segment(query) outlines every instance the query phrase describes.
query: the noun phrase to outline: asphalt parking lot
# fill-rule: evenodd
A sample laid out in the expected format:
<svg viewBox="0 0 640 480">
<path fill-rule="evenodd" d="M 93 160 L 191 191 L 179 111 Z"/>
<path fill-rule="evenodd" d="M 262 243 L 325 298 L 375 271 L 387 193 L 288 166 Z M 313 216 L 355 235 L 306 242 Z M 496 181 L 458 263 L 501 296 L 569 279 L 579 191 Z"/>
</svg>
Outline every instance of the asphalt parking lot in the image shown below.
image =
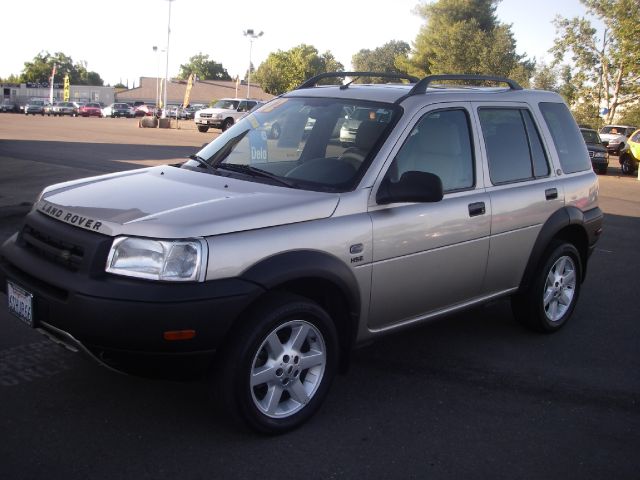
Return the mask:
<svg viewBox="0 0 640 480">
<path fill-rule="evenodd" d="M 640 311 L 637 292 L 640 251 L 640 180 L 620 175 L 614 158 L 608 175 L 600 177 L 600 203 L 606 214 L 605 232 L 589 265 L 589 273 L 572 321 L 554 336 L 528 333 L 514 321 L 507 301 L 503 300 L 387 338 L 355 352 L 349 373 L 338 377 L 323 408 L 307 425 L 289 434 L 271 439 L 232 428 L 207 400 L 205 383 L 146 379 L 113 373 L 54 345 L 7 313 L 5 295 L 0 295 L 0 479 L 241 478 L 400 478 L 637 479 L 640 464 Z M 38 191 L 50 183 L 148 165 L 179 162 L 217 134 L 187 130 L 139 129 L 136 120 L 32 117 L 0 113 L 0 241 L 15 232 Z"/>
</svg>

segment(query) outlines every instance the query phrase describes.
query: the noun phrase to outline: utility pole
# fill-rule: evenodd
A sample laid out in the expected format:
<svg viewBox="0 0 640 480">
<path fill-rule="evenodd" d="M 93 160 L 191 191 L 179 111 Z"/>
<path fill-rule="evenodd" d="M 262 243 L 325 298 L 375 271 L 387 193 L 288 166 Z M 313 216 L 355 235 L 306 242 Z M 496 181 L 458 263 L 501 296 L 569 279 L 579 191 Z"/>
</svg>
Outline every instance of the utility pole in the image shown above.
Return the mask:
<svg viewBox="0 0 640 480">
<path fill-rule="evenodd" d="M 248 29 L 245 31 L 243 31 L 244 36 L 249 38 L 250 43 L 249 56 L 249 65 L 247 77 L 247 98 L 250 98 L 250 89 L 251 71 L 252 61 L 251 63 L 252 50 L 252 46 L 253 40 L 261 37 L 265 33 L 262 31 L 256 34 L 253 29 Z"/>
</svg>

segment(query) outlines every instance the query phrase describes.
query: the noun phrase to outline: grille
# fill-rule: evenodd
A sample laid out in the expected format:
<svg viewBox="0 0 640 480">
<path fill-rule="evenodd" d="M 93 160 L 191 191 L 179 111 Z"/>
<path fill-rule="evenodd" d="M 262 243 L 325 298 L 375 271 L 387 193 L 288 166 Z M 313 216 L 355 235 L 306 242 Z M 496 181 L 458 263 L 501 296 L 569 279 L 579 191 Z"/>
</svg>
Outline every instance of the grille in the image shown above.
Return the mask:
<svg viewBox="0 0 640 480">
<path fill-rule="evenodd" d="M 594 157 L 594 151 L 589 151 L 588 154 L 589 152 L 589 157 L 592 158 Z"/>
<path fill-rule="evenodd" d="M 62 241 L 35 229 L 26 224 L 21 233 L 22 239 L 26 245 L 31 251 L 40 256 L 58 264 L 72 271 L 77 271 L 81 264 L 84 256 L 84 250 L 81 246 Z"/>
<path fill-rule="evenodd" d="M 212 116 L 212 114 L 210 113 L 201 113 L 200 116 L 202 118 L 211 118 Z"/>
</svg>

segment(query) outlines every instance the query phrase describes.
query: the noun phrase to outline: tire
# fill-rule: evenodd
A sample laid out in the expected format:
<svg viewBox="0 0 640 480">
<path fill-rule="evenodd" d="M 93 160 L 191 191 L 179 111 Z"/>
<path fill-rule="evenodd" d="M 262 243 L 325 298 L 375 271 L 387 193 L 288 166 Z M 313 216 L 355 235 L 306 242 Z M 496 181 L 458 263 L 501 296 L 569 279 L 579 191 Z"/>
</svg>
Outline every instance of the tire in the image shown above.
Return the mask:
<svg viewBox="0 0 640 480">
<path fill-rule="evenodd" d="M 281 128 L 278 122 L 275 122 L 272 126 L 269 133 L 269 138 L 274 139 L 279 139 L 281 132 Z"/>
<path fill-rule="evenodd" d="M 328 314 L 317 304 L 303 297 L 289 294 L 273 293 L 257 304 L 245 318 L 246 322 L 233 334 L 234 340 L 230 347 L 222 352 L 217 365 L 221 368 L 212 385 L 213 391 L 224 403 L 225 410 L 254 430 L 262 433 L 277 434 L 292 430 L 307 421 L 320 407 L 327 394 L 337 368 L 338 344 L 335 326 Z"/>
<path fill-rule="evenodd" d="M 607 174 L 608 168 L 609 167 L 605 166 L 600 168 L 600 174 L 605 175 Z"/>
<path fill-rule="evenodd" d="M 535 331 L 546 333 L 552 333 L 558 330 L 567 323 L 572 314 L 579 297 L 582 274 L 582 266 L 579 253 L 573 245 L 564 241 L 553 241 L 547 250 L 541 266 L 537 271 L 528 289 L 512 297 L 512 306 L 515 318 L 525 326 Z"/>
<path fill-rule="evenodd" d="M 626 153 L 620 158 L 621 171 L 625 175 L 633 175 L 635 171 L 636 167 L 635 162 L 633 158 L 630 154 Z"/>
<path fill-rule="evenodd" d="M 197 125 L 197 127 L 198 131 L 202 133 L 206 133 L 209 129 L 209 127 L 207 126 Z"/>
<path fill-rule="evenodd" d="M 234 123 L 233 119 L 229 118 L 227 118 L 222 124 L 221 129 L 223 132 L 230 128 Z"/>
</svg>

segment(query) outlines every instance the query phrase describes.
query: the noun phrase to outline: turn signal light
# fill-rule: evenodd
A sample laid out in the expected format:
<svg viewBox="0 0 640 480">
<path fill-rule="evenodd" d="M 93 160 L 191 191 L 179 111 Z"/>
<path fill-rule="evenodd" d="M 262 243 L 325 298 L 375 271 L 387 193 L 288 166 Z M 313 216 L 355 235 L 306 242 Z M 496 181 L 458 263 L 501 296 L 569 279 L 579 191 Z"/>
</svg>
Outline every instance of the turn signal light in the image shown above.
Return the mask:
<svg viewBox="0 0 640 480">
<path fill-rule="evenodd" d="M 196 334 L 195 330 L 178 330 L 174 331 L 165 331 L 163 335 L 164 339 L 168 341 L 175 341 L 188 340 L 194 338 Z"/>
</svg>

